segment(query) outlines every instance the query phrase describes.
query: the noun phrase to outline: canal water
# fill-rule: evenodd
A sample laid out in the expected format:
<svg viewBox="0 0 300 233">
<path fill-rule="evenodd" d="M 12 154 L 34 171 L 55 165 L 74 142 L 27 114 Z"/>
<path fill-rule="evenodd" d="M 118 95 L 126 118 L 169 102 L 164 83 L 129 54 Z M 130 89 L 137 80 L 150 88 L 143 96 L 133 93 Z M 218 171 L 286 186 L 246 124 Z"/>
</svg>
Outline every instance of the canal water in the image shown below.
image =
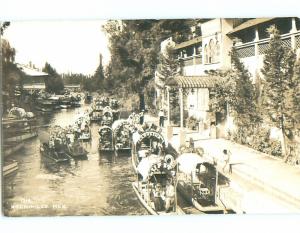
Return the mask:
<svg viewBox="0 0 300 233">
<path fill-rule="evenodd" d="M 136 179 L 132 168 L 130 156 L 117 157 L 104 154 L 100 155 L 97 149 L 98 145 L 98 135 L 97 131 L 99 127 L 97 124 L 92 124 L 92 142 L 84 144 L 89 152 L 87 160 L 72 161 L 67 164 L 57 164 L 44 159 L 40 154 L 39 148 L 40 144 L 38 137 L 25 142 L 25 148 L 10 157 L 18 161 L 19 169 L 17 173 L 3 180 L 3 211 L 6 216 L 54 216 L 99 215 L 145 215 L 147 213 L 143 206 L 141 205 L 132 188 L 131 183 Z M 42 125 L 46 124 L 66 126 L 72 124 L 78 117 L 80 112 L 87 110 L 88 105 L 85 105 L 80 108 L 67 110 L 61 110 L 50 115 L 39 116 L 39 123 Z M 41 130 L 48 130 L 47 127 Z"/>
</svg>

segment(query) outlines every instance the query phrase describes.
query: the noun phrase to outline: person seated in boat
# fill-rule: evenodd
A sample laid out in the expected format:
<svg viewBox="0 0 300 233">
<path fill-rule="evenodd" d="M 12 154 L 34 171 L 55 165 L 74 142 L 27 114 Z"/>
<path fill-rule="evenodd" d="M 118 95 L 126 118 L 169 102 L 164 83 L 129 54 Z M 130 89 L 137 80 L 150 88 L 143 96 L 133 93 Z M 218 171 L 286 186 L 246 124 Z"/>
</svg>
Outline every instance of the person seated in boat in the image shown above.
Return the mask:
<svg viewBox="0 0 300 233">
<path fill-rule="evenodd" d="M 162 211 L 164 207 L 164 200 L 163 202 L 164 195 L 164 191 L 163 193 L 162 187 L 160 183 L 157 183 L 152 193 L 152 197 L 153 197 L 152 201 L 154 202 L 155 210 L 158 211 Z"/>
<path fill-rule="evenodd" d="M 166 189 L 166 193 L 165 204 L 165 208 L 166 212 L 169 212 L 173 207 L 175 203 L 175 189 L 170 179 L 167 180 Z"/>
<path fill-rule="evenodd" d="M 152 144 L 151 150 L 151 154 L 155 154 L 158 155 L 160 150 L 159 147 L 158 142 L 157 141 L 153 141 Z"/>
</svg>

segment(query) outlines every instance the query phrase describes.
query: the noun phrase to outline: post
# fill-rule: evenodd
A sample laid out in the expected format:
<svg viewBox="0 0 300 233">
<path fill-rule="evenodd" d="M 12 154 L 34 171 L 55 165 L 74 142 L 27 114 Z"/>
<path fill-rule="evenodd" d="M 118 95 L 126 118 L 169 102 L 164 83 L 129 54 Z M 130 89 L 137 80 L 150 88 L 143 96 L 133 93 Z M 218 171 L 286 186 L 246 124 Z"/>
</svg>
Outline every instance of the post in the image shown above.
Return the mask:
<svg viewBox="0 0 300 233">
<path fill-rule="evenodd" d="M 293 16 L 292 21 L 292 26 L 291 33 L 293 33 L 292 35 L 291 36 L 291 47 L 292 49 L 296 49 L 296 40 L 295 35 L 294 33 L 296 32 L 297 32 L 296 24 L 296 20 Z"/>
<path fill-rule="evenodd" d="M 166 88 L 167 94 L 167 119 L 168 117 L 167 124 L 168 126 L 171 125 L 170 116 L 171 116 L 170 111 L 170 98 L 169 87 Z"/>
<path fill-rule="evenodd" d="M 184 108 L 183 99 L 183 88 L 180 88 L 179 90 L 180 106 L 180 124 L 179 141 L 179 146 L 184 146 L 185 144 L 185 139 L 184 122 L 184 111 L 183 106 Z"/>
<path fill-rule="evenodd" d="M 183 104 L 184 106 L 183 101 L 183 88 L 179 88 L 179 92 L 180 104 L 180 126 L 182 130 L 184 126 L 183 119 L 184 121 L 183 117 L 184 119 L 184 111 L 183 106 L 184 108 Z"/>
<path fill-rule="evenodd" d="M 166 126 L 167 132 L 167 140 L 170 141 L 173 136 L 173 129 L 171 125 L 171 119 L 170 121 L 171 116 L 170 111 L 170 96 L 169 89 L 168 87 L 166 88 L 167 94 L 167 128 Z"/>
</svg>

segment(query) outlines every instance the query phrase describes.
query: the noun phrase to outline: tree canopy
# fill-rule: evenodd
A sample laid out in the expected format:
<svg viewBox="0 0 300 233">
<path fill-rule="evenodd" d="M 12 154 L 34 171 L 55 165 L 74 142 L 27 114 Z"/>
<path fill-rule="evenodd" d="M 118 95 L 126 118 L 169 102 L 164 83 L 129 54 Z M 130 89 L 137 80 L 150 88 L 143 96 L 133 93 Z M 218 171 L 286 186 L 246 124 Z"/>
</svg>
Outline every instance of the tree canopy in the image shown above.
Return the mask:
<svg viewBox="0 0 300 233">
<path fill-rule="evenodd" d="M 45 81 L 46 86 L 46 90 L 47 92 L 59 94 L 64 88 L 64 84 L 62 78 L 52 66 L 47 62 L 46 62 L 44 67 L 42 70 L 47 73 L 49 74 L 49 76 Z"/>
<path fill-rule="evenodd" d="M 186 39 L 186 36 L 190 30 L 191 20 L 124 20 L 122 21 L 109 21 L 104 27 L 104 31 L 108 34 L 109 40 L 109 46 L 111 54 L 110 73 L 108 78 L 113 79 L 114 87 L 111 88 L 119 88 L 125 85 L 131 90 L 136 93 L 143 93 L 144 89 L 149 81 L 153 78 L 156 67 L 159 62 L 159 57 L 156 55 L 159 54 L 160 46 L 161 41 L 173 35 L 175 42 L 181 42 Z"/>
</svg>

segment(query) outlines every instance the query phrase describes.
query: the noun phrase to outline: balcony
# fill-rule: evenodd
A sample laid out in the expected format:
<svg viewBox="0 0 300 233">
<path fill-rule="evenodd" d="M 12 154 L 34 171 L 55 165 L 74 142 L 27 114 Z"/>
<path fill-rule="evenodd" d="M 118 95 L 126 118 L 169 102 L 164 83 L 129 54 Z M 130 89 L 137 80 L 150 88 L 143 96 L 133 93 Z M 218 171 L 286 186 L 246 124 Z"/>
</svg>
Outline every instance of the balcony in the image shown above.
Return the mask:
<svg viewBox="0 0 300 233">
<path fill-rule="evenodd" d="M 234 46 L 235 49 L 239 58 L 246 58 L 260 55 L 264 55 L 269 48 L 270 37 L 262 40 L 245 43 L 237 45 Z M 281 36 L 282 42 L 281 42 L 284 47 L 289 48 L 296 49 L 296 50 L 300 48 L 300 33 L 299 31 L 295 33 L 293 33 L 285 34 Z"/>
<path fill-rule="evenodd" d="M 186 57 L 182 58 L 179 58 L 179 61 L 181 61 L 184 67 L 185 66 L 189 66 L 202 64 L 202 55 L 193 55 L 191 56 Z"/>
</svg>

